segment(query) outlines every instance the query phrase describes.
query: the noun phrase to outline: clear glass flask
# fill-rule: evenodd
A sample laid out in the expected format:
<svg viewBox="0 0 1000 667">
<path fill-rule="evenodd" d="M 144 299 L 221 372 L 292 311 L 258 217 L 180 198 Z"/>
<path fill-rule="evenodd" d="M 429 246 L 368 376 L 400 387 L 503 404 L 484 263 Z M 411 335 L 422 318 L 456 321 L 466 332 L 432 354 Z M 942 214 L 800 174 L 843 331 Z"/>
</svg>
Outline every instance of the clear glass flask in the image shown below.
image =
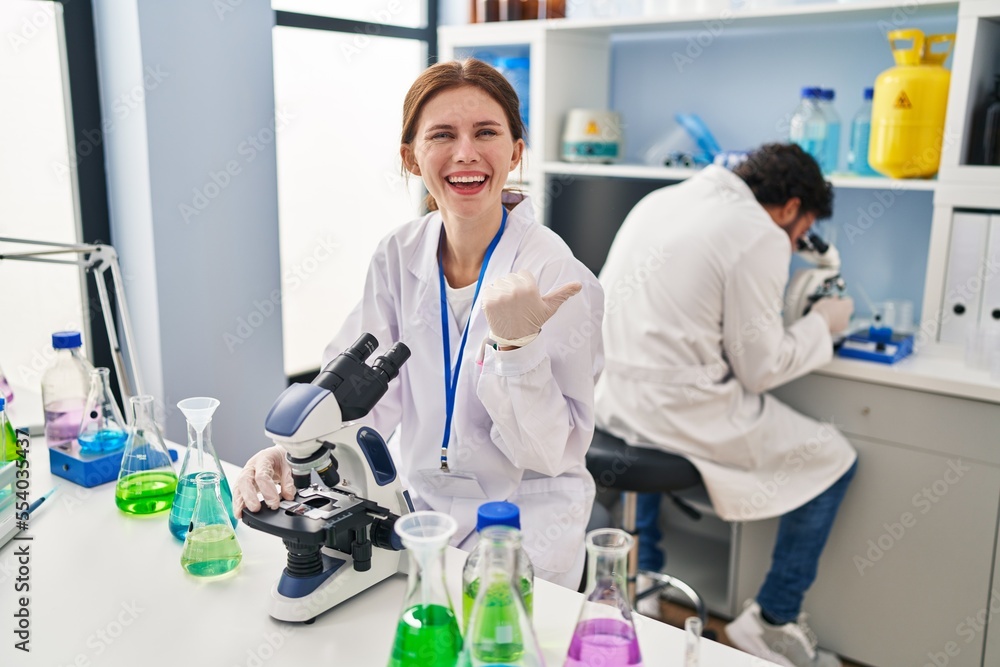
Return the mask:
<svg viewBox="0 0 1000 667">
<path fill-rule="evenodd" d="M 571 642 L 564 667 L 641 667 L 642 660 L 626 589 L 628 556 L 633 544 L 632 536 L 620 529 L 602 529 L 589 532 L 585 538 L 588 557 L 587 584 L 584 603 Z"/>
<path fill-rule="evenodd" d="M 89 375 L 93 367 L 82 353 L 82 337 L 79 331 L 65 331 L 52 334 L 52 345 L 55 352 L 53 363 L 43 372 L 41 384 L 47 446 L 69 451 L 75 447 L 83 417 L 83 411 L 89 388 Z"/>
<path fill-rule="evenodd" d="M 463 667 L 480 667 L 486 665 L 503 665 L 507 667 L 538 667 L 545 664 L 532 628 L 530 618 L 522 599 L 518 571 L 518 553 L 521 547 L 520 532 L 505 526 L 496 525 L 483 529 L 479 535 L 482 552 L 477 579 L 479 586 L 466 629 L 463 653 L 459 664 Z"/>
<path fill-rule="evenodd" d="M 178 402 L 177 406 L 185 416 L 187 421 L 187 449 L 182 462 L 177 486 L 168 523 L 171 533 L 179 540 L 185 540 L 195 503 L 197 492 L 195 481 L 196 475 L 202 472 L 216 472 L 220 478 L 220 494 L 233 529 L 237 524 L 232 507 L 232 491 L 212 443 L 211 430 L 211 422 L 214 414 L 220 403 L 217 399 L 208 397 L 193 397 Z"/>
<path fill-rule="evenodd" d="M 242 551 L 221 496 L 221 476 L 215 472 L 199 472 L 195 476 L 196 499 L 193 514 L 189 523 L 181 557 L 181 564 L 187 572 L 195 576 L 204 577 L 218 576 L 233 571 L 242 560 Z"/>
<path fill-rule="evenodd" d="M 153 396 L 144 395 L 130 398 L 133 417 L 129 429 L 115 493 L 116 504 L 124 512 L 138 515 L 153 514 L 170 508 L 177 485 L 177 478 L 164 440 L 153 418 Z"/>
<path fill-rule="evenodd" d="M 99 454 L 118 450 L 124 446 L 127 438 L 125 422 L 110 388 L 110 370 L 102 367 L 92 370 L 90 374 L 90 389 L 85 403 L 78 441 L 82 452 L 90 454 Z"/>
<path fill-rule="evenodd" d="M 515 532 L 519 543 L 515 579 L 520 590 L 523 603 L 530 617 L 532 613 L 532 606 L 534 571 L 528 555 L 520 544 L 520 518 L 518 505 L 507 502 L 491 502 L 480 505 L 477 514 L 477 532 L 481 532 L 490 526 L 503 526 Z M 481 541 L 470 553 L 466 560 L 462 575 L 462 586 L 463 596 L 462 601 L 463 627 L 467 632 L 473 605 L 479 589 L 480 565 L 487 545 Z"/>
<path fill-rule="evenodd" d="M 462 634 L 445 584 L 444 567 L 445 549 L 457 528 L 457 522 L 447 514 L 429 511 L 418 511 L 406 515 L 397 520 L 394 528 L 407 550 L 410 561 L 408 587 L 389 661 L 387 667 L 456 667 L 462 648 Z"/>
</svg>

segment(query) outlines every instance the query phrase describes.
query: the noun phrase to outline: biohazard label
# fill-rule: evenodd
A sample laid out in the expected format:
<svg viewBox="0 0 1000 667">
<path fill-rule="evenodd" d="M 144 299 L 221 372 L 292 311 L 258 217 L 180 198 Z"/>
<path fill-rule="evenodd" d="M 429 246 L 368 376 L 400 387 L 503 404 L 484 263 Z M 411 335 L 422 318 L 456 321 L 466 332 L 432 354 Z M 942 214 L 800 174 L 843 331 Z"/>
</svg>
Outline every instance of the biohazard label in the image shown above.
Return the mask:
<svg viewBox="0 0 1000 667">
<path fill-rule="evenodd" d="M 896 99 L 894 104 L 894 108 L 899 109 L 909 109 L 913 107 L 908 97 L 904 91 L 900 91 L 900 92 Z"/>
</svg>

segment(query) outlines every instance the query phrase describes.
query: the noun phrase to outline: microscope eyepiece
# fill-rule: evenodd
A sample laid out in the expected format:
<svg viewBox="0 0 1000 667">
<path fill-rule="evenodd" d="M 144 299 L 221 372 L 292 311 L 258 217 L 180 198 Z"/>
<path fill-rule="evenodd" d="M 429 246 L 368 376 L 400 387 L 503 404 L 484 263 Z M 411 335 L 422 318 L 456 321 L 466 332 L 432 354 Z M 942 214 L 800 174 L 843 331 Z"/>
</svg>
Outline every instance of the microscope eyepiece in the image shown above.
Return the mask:
<svg viewBox="0 0 1000 667">
<path fill-rule="evenodd" d="M 385 373 L 387 382 L 395 378 L 398 374 L 401 367 L 407 360 L 410 356 L 410 350 L 404 343 L 396 342 L 385 355 L 378 357 L 372 367 Z"/>
<path fill-rule="evenodd" d="M 342 353 L 360 363 L 365 361 L 378 347 L 378 341 L 371 333 L 363 333 L 356 342 Z"/>
</svg>

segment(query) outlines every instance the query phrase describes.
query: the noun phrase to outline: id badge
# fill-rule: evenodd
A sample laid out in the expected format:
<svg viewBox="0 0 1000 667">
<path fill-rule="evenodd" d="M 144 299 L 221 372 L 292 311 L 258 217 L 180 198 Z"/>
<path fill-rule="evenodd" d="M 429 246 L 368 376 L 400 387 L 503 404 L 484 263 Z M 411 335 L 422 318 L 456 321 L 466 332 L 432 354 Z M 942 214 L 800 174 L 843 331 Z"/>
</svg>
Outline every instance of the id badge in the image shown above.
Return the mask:
<svg viewBox="0 0 1000 667">
<path fill-rule="evenodd" d="M 459 498 L 478 499 L 486 499 L 487 497 L 475 473 L 464 471 L 443 470 L 437 467 L 436 469 L 420 469 L 418 473 L 429 487 L 437 494 Z"/>
</svg>

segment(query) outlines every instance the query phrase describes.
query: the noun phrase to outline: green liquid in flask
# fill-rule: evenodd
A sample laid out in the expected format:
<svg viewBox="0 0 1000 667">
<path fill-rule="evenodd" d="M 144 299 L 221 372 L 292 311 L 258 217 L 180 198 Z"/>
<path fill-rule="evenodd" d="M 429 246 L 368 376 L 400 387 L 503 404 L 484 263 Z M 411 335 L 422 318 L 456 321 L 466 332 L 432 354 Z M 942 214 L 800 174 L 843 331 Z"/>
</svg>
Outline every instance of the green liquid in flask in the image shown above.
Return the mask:
<svg viewBox="0 0 1000 667">
<path fill-rule="evenodd" d="M 388 667 L 456 667 L 462 646 L 462 637 L 455 614 L 447 607 L 439 605 L 417 605 L 406 610 L 400 619 Z"/>
<path fill-rule="evenodd" d="M 131 474 L 118 481 L 116 489 L 116 504 L 124 512 L 141 515 L 152 514 L 165 510 L 171 507 L 177 484 L 176 474 L 171 471 L 151 471 Z"/>
<path fill-rule="evenodd" d="M 463 627 L 468 633 L 469 622 L 472 610 L 479 587 L 479 579 L 475 579 L 469 583 L 463 591 Z M 532 582 L 527 579 L 523 578 L 520 581 L 520 588 L 522 600 L 529 617 L 532 615 Z"/>
<path fill-rule="evenodd" d="M 232 571 L 241 562 L 242 552 L 234 533 L 228 526 L 209 525 L 197 528 L 187 535 L 183 554 L 181 560 L 182 566 L 191 574 L 197 576 L 216 576 Z"/>
</svg>

